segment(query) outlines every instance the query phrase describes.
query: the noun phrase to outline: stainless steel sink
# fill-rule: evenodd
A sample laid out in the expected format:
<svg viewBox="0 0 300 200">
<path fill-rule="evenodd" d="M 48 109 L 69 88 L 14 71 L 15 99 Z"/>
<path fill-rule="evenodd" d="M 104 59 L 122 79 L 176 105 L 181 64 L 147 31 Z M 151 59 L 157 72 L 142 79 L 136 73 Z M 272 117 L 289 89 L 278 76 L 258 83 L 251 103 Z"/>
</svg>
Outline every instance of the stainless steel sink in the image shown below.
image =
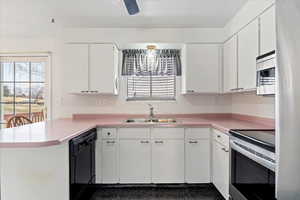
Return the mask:
<svg viewBox="0 0 300 200">
<path fill-rule="evenodd" d="M 149 118 L 137 118 L 135 119 L 128 119 L 127 118 L 126 123 L 175 123 L 177 122 L 176 119 L 166 118 L 151 118 L 153 119 Z"/>
</svg>

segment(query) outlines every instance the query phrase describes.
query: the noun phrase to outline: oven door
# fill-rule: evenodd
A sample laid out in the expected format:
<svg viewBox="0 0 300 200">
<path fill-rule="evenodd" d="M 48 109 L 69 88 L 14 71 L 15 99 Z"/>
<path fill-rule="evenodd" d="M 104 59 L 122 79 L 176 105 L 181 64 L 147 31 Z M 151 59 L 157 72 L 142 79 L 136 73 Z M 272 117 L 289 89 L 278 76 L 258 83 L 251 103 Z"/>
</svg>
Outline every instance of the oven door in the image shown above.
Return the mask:
<svg viewBox="0 0 300 200">
<path fill-rule="evenodd" d="M 275 177 L 274 166 L 270 165 L 270 163 L 258 158 L 253 151 L 247 151 L 247 147 L 241 148 L 242 147 L 237 145 L 232 141 L 230 141 L 230 189 L 230 193 L 231 199 L 236 200 L 275 200 Z"/>
</svg>

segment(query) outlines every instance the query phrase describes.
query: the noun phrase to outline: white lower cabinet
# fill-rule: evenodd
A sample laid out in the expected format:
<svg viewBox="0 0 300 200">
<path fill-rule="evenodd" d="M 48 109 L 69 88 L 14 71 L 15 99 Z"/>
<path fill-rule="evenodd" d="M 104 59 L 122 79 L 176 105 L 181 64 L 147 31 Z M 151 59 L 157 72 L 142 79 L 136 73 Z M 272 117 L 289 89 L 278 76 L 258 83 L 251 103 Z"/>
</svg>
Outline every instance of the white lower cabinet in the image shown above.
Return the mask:
<svg viewBox="0 0 300 200">
<path fill-rule="evenodd" d="M 150 140 L 146 139 L 135 140 L 131 139 L 129 140 L 120 140 L 119 145 L 120 143 L 120 179 L 120 183 L 151 183 L 151 145 Z"/>
<path fill-rule="evenodd" d="M 190 139 L 186 141 L 185 148 L 186 149 L 185 154 L 185 179 L 187 183 L 209 183 L 211 182 L 210 173 L 210 140 L 200 139 Z"/>
<path fill-rule="evenodd" d="M 226 200 L 229 198 L 229 149 L 228 136 L 223 133 L 217 133 L 217 135 L 213 141 L 213 183 Z"/>
<path fill-rule="evenodd" d="M 211 133 L 209 128 L 186 128 L 185 131 L 185 183 L 211 183 L 211 169 L 210 171 L 211 166 L 210 161 L 211 153 L 210 155 L 211 150 L 211 146 L 210 137 Z"/>
<path fill-rule="evenodd" d="M 102 183 L 110 184 L 117 183 L 119 182 L 118 165 L 118 144 L 116 139 L 103 139 L 102 142 L 102 154 L 101 158 L 102 174 Z"/>
<path fill-rule="evenodd" d="M 152 142 L 152 183 L 184 183 L 184 140 L 180 139 L 154 139 Z"/>
<path fill-rule="evenodd" d="M 213 130 L 213 135 L 210 128 L 121 128 L 119 129 L 98 129 L 99 136 L 96 149 L 96 167 L 97 183 L 109 184 L 122 183 L 134 184 L 145 183 L 208 183 L 213 182 L 217 189 L 222 193 L 225 198 L 228 198 L 229 178 L 229 154 L 227 151 L 229 147 L 229 137 L 223 133 Z M 211 148 L 211 139 L 213 145 Z"/>
</svg>

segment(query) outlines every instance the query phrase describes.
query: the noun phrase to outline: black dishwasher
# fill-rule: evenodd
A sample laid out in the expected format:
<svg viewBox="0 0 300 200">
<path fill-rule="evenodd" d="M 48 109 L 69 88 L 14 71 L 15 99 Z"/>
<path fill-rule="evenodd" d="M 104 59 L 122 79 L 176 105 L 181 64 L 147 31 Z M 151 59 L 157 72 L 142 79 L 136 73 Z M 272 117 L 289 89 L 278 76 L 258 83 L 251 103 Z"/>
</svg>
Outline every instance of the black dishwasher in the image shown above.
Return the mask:
<svg viewBox="0 0 300 200">
<path fill-rule="evenodd" d="M 70 200 L 77 200 L 86 199 L 89 194 L 88 186 L 95 183 L 95 142 L 97 139 L 97 133 L 96 129 L 92 129 L 81 135 L 73 139 L 69 143 L 69 147 L 70 153 L 69 157 L 70 167 Z"/>
</svg>

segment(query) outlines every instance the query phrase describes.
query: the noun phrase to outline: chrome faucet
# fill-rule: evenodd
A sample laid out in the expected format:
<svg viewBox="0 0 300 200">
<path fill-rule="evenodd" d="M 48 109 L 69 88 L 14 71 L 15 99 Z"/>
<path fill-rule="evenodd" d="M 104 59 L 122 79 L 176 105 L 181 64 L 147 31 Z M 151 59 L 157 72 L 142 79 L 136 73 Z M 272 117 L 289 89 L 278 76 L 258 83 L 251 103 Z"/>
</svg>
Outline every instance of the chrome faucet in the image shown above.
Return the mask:
<svg viewBox="0 0 300 200">
<path fill-rule="evenodd" d="M 148 104 L 150 110 L 150 114 L 149 115 L 150 119 L 153 119 L 154 117 L 154 106 L 153 108 L 152 104 Z"/>
</svg>

